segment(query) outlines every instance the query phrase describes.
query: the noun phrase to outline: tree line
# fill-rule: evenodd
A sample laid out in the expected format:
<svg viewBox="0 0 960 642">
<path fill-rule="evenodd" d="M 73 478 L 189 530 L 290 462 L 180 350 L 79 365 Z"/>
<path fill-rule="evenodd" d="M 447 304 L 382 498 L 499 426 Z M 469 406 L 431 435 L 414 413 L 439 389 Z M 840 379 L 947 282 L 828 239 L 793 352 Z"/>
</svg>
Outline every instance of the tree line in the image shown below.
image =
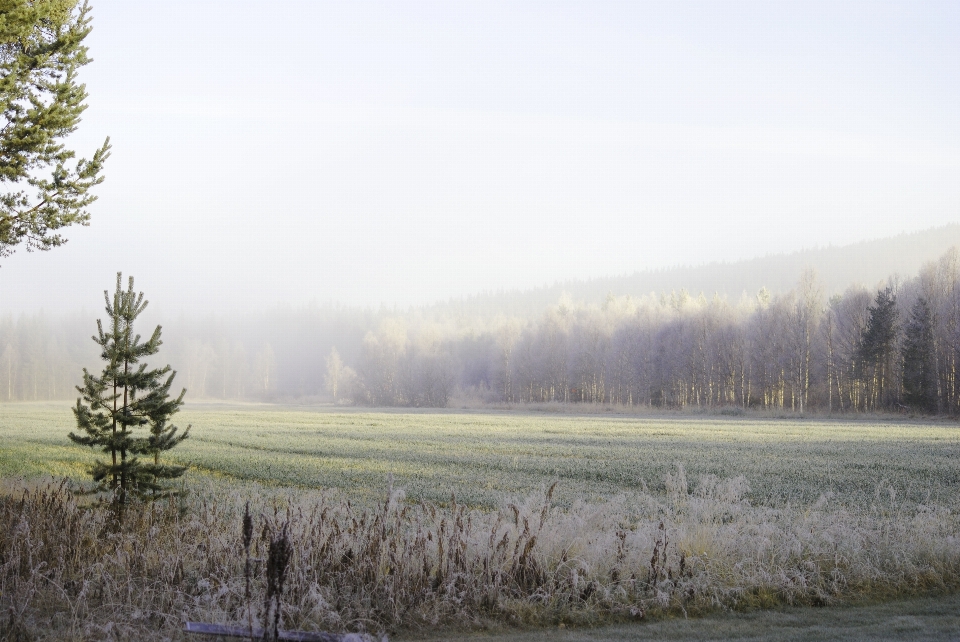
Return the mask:
<svg viewBox="0 0 960 642">
<path fill-rule="evenodd" d="M 314 401 L 325 398 L 325 359 L 334 345 L 340 346 L 345 359 L 354 360 L 364 335 L 386 312 L 377 313 L 353 309 L 320 307 L 230 315 L 170 316 L 149 309 L 144 315 L 145 323 L 164 325 L 163 351 L 178 375 L 178 382 L 190 391 L 190 398 L 259 401 L 297 399 Z M 0 402 L 75 399 L 82 369 L 99 367 L 100 354 L 91 338 L 99 311 L 66 314 L 38 313 L 0 316 Z M 92 289 L 91 298 L 97 297 L 96 289 Z"/>
<path fill-rule="evenodd" d="M 447 308 L 369 311 L 331 307 L 220 317 L 168 319 L 167 355 L 194 399 L 328 401 L 379 406 L 441 407 L 465 399 L 485 403 L 514 404 L 554 402 L 707 409 L 754 408 L 778 411 L 876 412 L 889 410 L 960 415 L 960 384 L 956 381 L 960 353 L 960 253 L 954 248 L 907 280 L 892 278 L 878 287 L 853 286 L 828 298 L 815 271 L 807 270 L 788 292 L 774 293 L 764 290 L 735 302 L 681 291 L 641 297 L 609 296 L 602 305 L 577 303 L 566 297 L 536 316 L 466 315 Z M 36 316 L 0 319 L 0 400 L 69 398 L 77 370 L 97 357 L 89 353 L 89 318 Z"/>
<path fill-rule="evenodd" d="M 352 400 L 373 405 L 446 405 L 451 394 L 470 394 L 484 401 L 514 404 L 552 402 L 605 404 L 678 408 L 759 408 L 769 410 L 852 412 L 902 411 L 957 414 L 960 410 L 957 367 L 960 356 L 960 259 L 955 248 L 905 283 L 894 278 L 875 290 L 856 285 L 827 300 L 815 271 L 807 270 L 793 289 L 775 296 L 763 288 L 753 300 L 732 304 L 721 298 L 692 297 L 683 291 L 637 299 L 612 296 L 601 306 L 585 306 L 562 300 L 535 320 L 501 319 L 483 329 L 436 323 L 404 324 L 393 318 L 365 336 L 354 372 L 331 364 L 328 380 L 346 380 Z"/>
</svg>

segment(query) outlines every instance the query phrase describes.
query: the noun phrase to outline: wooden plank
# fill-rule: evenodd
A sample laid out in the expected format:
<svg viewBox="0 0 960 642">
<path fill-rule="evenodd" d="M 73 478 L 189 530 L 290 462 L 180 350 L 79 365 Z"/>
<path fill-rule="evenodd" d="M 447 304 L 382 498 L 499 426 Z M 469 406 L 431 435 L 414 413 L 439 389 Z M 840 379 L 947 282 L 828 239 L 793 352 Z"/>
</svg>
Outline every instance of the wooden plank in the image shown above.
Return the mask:
<svg viewBox="0 0 960 642">
<path fill-rule="evenodd" d="M 292 642 L 369 642 L 376 639 L 364 634 L 349 633 L 341 634 L 321 632 L 287 631 L 279 630 L 277 639 Z M 184 630 L 188 633 L 244 638 L 250 639 L 252 631 L 247 627 L 222 625 L 197 622 L 186 622 Z M 264 630 L 258 627 L 254 627 L 252 632 L 253 640 L 263 640 Z M 386 641 L 385 635 L 382 642 Z"/>
</svg>

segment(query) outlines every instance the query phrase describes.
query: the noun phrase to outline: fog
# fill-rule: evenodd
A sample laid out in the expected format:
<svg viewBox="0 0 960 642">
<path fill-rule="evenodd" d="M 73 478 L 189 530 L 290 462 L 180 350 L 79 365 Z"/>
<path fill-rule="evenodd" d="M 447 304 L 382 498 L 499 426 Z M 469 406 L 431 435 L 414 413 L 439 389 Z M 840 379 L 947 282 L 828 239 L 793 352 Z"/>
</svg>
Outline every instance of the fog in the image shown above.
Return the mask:
<svg viewBox="0 0 960 642">
<path fill-rule="evenodd" d="M 335 304 L 370 308 L 419 305 L 499 290 L 521 290 L 684 265 L 695 266 L 859 242 L 956 222 L 960 209 L 960 8 L 956 3 L 495 3 L 133 2 L 94 0 L 91 63 L 80 73 L 90 92 L 89 108 L 70 144 L 87 156 L 109 135 L 114 145 L 89 227 L 68 230 L 69 244 L 45 254 L 20 251 L 0 263 L 0 313 L 97 310 L 117 271 L 134 275 L 155 309 L 169 315 Z"/>
</svg>

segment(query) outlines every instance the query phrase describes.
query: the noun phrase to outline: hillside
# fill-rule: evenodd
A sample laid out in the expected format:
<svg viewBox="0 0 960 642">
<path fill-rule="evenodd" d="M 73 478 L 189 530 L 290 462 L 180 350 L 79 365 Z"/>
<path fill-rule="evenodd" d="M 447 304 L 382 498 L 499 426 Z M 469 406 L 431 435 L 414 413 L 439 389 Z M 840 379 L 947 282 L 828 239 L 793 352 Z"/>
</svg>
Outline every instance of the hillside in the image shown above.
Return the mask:
<svg viewBox="0 0 960 642">
<path fill-rule="evenodd" d="M 684 289 L 692 294 L 719 295 L 733 301 L 744 295 L 752 297 L 762 286 L 775 293 L 788 291 L 795 286 L 802 271 L 810 266 L 815 269 L 827 296 L 842 292 L 851 285 L 861 284 L 871 288 L 885 282 L 894 274 L 906 279 L 915 275 L 924 263 L 935 260 L 951 247 L 960 245 L 960 223 L 920 231 L 848 245 L 809 249 L 789 254 L 765 256 L 744 261 L 687 266 L 638 272 L 633 274 L 579 281 L 567 281 L 536 289 L 488 293 L 437 304 L 436 311 L 452 311 L 469 316 L 477 314 L 535 315 L 556 302 L 565 293 L 577 303 L 601 303 L 609 294 L 636 297 Z"/>
</svg>

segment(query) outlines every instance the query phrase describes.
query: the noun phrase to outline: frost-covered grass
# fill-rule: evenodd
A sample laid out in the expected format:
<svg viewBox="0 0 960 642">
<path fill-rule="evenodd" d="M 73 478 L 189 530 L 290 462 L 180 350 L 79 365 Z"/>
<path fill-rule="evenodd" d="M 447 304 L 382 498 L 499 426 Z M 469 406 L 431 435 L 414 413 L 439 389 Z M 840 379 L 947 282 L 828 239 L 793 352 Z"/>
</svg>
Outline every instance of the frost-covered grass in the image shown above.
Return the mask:
<svg viewBox="0 0 960 642">
<path fill-rule="evenodd" d="M 107 510 L 81 510 L 67 493 L 14 476 L 67 475 L 79 480 L 91 455 L 65 441 L 72 417 L 64 406 L 0 406 L 0 473 L 8 480 L 0 498 L 0 520 L 12 526 L 0 535 L 0 606 L 13 632 L 42 639 L 177 638 L 183 619 L 243 623 L 244 611 L 240 514 L 249 500 L 260 527 L 288 522 L 294 553 L 283 613 L 288 628 L 385 630 L 411 635 L 443 626 L 462 631 L 492 625 L 569 626 L 795 605 L 828 605 L 955 591 L 960 587 L 960 431 L 956 424 L 857 423 L 686 418 L 560 417 L 547 415 L 297 411 L 266 408 L 193 407 L 182 416 L 194 426 L 194 437 L 177 449 L 180 460 L 196 467 L 187 476 L 191 492 L 180 504 L 133 511 L 119 532 L 111 528 Z"/>
<path fill-rule="evenodd" d="M 849 507 L 865 507 L 893 491 L 896 505 L 938 504 L 952 507 L 960 501 L 960 426 L 955 422 L 846 422 L 687 417 L 649 418 L 472 413 L 333 412 L 274 409 L 267 406 L 231 407 L 193 405 L 178 416 L 178 423 L 194 425 L 192 437 L 172 452 L 176 460 L 196 467 L 187 476 L 212 475 L 219 479 L 315 489 L 338 488 L 357 500 L 379 498 L 389 473 L 410 499 L 449 502 L 452 491 L 466 505 L 496 507 L 507 497 L 524 497 L 557 480 L 556 502 L 565 507 L 576 500 L 601 500 L 621 493 L 646 490 L 656 495 L 665 492 L 665 476 L 682 464 L 692 482 L 705 475 L 727 478 L 743 475 L 751 486 L 746 498 L 756 505 L 812 504 L 825 494 Z M 0 476 L 49 474 L 82 477 L 94 454 L 70 443 L 65 436 L 74 426 L 68 405 L 0 404 Z"/>
</svg>

